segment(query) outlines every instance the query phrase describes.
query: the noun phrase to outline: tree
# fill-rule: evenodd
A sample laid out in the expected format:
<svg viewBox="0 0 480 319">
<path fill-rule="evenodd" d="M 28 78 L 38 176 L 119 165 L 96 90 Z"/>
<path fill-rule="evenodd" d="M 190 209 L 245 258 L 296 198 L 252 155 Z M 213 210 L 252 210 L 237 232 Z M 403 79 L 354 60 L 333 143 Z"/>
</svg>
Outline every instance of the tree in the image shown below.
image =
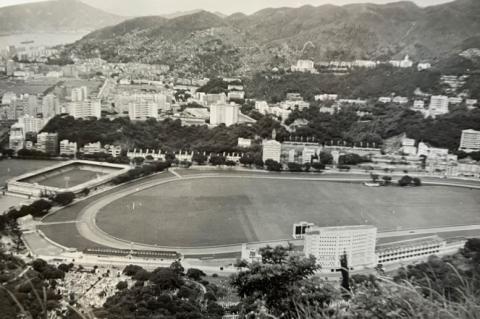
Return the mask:
<svg viewBox="0 0 480 319">
<path fill-rule="evenodd" d="M 247 153 L 242 156 L 239 161 L 240 163 L 241 164 L 245 166 L 249 166 L 249 167 L 253 165 L 254 163 L 254 158 L 251 154 Z"/>
<path fill-rule="evenodd" d="M 142 157 L 137 157 L 133 158 L 132 162 L 133 160 L 133 163 L 137 166 L 141 166 L 144 162 L 146 160 Z"/>
<path fill-rule="evenodd" d="M 128 283 L 125 281 L 121 281 L 117 283 L 116 288 L 119 290 L 123 290 L 128 288 Z"/>
<path fill-rule="evenodd" d="M 226 162 L 226 160 L 224 156 L 218 155 L 215 155 L 211 156 L 209 161 L 211 165 L 217 166 L 224 165 Z"/>
<path fill-rule="evenodd" d="M 137 265 L 133 265 L 131 264 L 129 265 L 128 265 L 124 268 L 123 273 L 124 274 L 131 277 L 135 275 L 138 272 L 145 269 Z"/>
<path fill-rule="evenodd" d="M 383 180 L 385 185 L 390 185 L 392 181 L 392 177 L 390 176 L 383 176 L 382 179 Z"/>
<path fill-rule="evenodd" d="M 278 162 L 271 159 L 269 159 L 265 161 L 265 165 L 268 171 L 281 171 L 282 169 L 282 165 Z"/>
<path fill-rule="evenodd" d="M 398 185 L 402 187 L 408 186 L 412 184 L 412 178 L 410 176 L 406 175 L 405 175 L 398 181 Z"/>
<path fill-rule="evenodd" d="M 197 281 L 201 280 L 201 278 L 206 276 L 206 274 L 202 271 L 198 269 L 192 268 L 191 268 L 187 270 L 186 276 L 189 278 L 193 280 Z"/>
<path fill-rule="evenodd" d="M 229 167 L 233 167 L 237 165 L 237 164 L 236 162 L 231 160 L 227 160 L 226 162 L 225 160 L 225 165 Z"/>
<path fill-rule="evenodd" d="M 170 269 L 172 269 L 176 274 L 180 276 L 184 276 L 185 274 L 185 270 L 180 261 L 175 261 L 170 265 Z"/>
<path fill-rule="evenodd" d="M 75 194 L 72 192 L 62 192 L 64 193 L 59 193 L 55 195 L 52 199 L 54 202 L 61 206 L 65 206 L 70 204 L 71 203 L 72 203 L 75 198 Z"/>
<path fill-rule="evenodd" d="M 197 163 L 197 165 L 204 165 L 207 160 L 207 157 L 201 153 L 196 152 L 196 153 L 193 154 L 192 159 L 193 162 Z"/>
<path fill-rule="evenodd" d="M 289 171 L 294 172 L 301 172 L 302 170 L 302 165 L 299 164 L 294 162 L 291 162 L 287 164 L 288 166 Z"/>
<path fill-rule="evenodd" d="M 421 186 L 422 184 L 421 179 L 417 177 L 414 177 L 412 180 L 413 185 L 417 186 Z"/>
<path fill-rule="evenodd" d="M 333 156 L 328 152 L 323 151 L 319 153 L 320 163 L 324 164 L 325 165 L 331 165 L 333 162 Z"/>
<path fill-rule="evenodd" d="M 246 270 L 241 271 L 231 276 L 231 285 L 236 288 L 238 294 L 242 299 L 241 307 L 244 313 L 254 309 L 259 300 L 263 302 L 271 314 L 288 318 L 293 317 L 295 310 L 295 303 L 301 298 L 307 299 L 311 297 L 317 298 L 315 291 L 306 279 L 313 274 L 319 267 L 315 264 L 315 257 L 301 258 L 297 256 L 286 256 L 286 249 L 282 248 L 274 249 L 268 247 L 261 251 L 264 262 L 260 263 L 255 262 L 248 265 Z M 320 305 L 327 300 L 319 300 Z M 316 288 L 317 292 L 321 289 Z"/>
<path fill-rule="evenodd" d="M 379 177 L 379 175 L 371 173 L 370 176 L 371 178 L 373 183 L 376 183 L 378 181 Z"/>
<path fill-rule="evenodd" d="M 173 269 L 160 267 L 154 270 L 151 274 L 149 280 L 157 287 L 156 291 L 169 290 L 174 290 L 179 288 L 183 285 L 183 281 L 181 278 Z"/>
<path fill-rule="evenodd" d="M 317 171 L 320 171 L 325 169 L 325 164 L 319 162 L 315 162 L 311 164 L 313 169 Z"/>
</svg>

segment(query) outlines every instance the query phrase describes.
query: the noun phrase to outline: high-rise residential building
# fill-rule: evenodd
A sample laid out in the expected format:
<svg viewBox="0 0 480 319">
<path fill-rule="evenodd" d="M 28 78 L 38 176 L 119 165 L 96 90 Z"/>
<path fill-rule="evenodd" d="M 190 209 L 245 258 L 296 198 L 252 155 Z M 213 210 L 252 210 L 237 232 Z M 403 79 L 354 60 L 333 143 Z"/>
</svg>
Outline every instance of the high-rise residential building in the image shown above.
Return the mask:
<svg viewBox="0 0 480 319">
<path fill-rule="evenodd" d="M 88 88 L 85 86 L 81 86 L 83 87 L 74 88 L 72 89 L 71 94 L 71 101 L 73 102 L 84 101 L 88 99 Z"/>
<path fill-rule="evenodd" d="M 30 132 L 35 133 L 37 133 L 41 131 L 46 124 L 47 123 L 46 119 L 34 117 L 35 116 L 33 116 L 27 115 L 23 116 L 18 119 L 18 123 L 22 124 L 24 128 L 25 134 Z"/>
<path fill-rule="evenodd" d="M 128 112 L 131 120 L 139 120 L 143 121 L 149 118 L 153 118 L 158 119 L 158 106 L 157 102 L 153 99 L 148 98 L 140 96 L 137 96 L 134 101 L 130 102 Z"/>
<path fill-rule="evenodd" d="M 376 262 L 375 248 L 376 242 L 377 228 L 373 226 L 363 225 L 358 226 L 347 226 L 325 227 L 312 226 L 308 228 L 305 234 L 305 239 L 304 252 L 306 256 L 315 256 L 317 264 L 321 266 L 321 270 L 325 272 L 334 272 L 340 270 L 341 266 L 340 261 L 342 256 L 346 255 L 349 268 L 355 270 L 375 266 Z"/>
<path fill-rule="evenodd" d="M 467 129 L 469 130 L 463 130 L 462 133 L 459 150 L 461 150 L 467 152 L 475 152 L 480 151 L 480 131 L 478 131 L 471 129 Z"/>
<path fill-rule="evenodd" d="M 100 142 L 95 142 L 97 143 L 91 143 L 85 144 L 83 148 L 81 150 L 82 153 L 90 155 L 104 152 L 104 150 Z"/>
<path fill-rule="evenodd" d="M 39 112 L 39 101 L 37 96 L 35 95 L 30 95 L 29 97 L 28 95 L 28 100 L 27 105 L 25 109 L 25 114 L 28 115 L 35 117 L 36 117 Z"/>
<path fill-rule="evenodd" d="M 225 124 L 226 126 L 230 126 L 238 123 L 239 121 L 240 108 L 239 105 L 233 103 L 231 104 L 219 103 L 210 106 L 210 124 L 213 125 Z"/>
<path fill-rule="evenodd" d="M 62 140 L 59 145 L 60 145 L 60 149 L 59 153 L 60 155 L 75 156 L 78 150 L 76 142 L 71 142 L 68 140 Z"/>
<path fill-rule="evenodd" d="M 79 101 L 69 103 L 68 108 L 68 113 L 75 118 L 84 118 L 95 117 L 100 120 L 101 116 L 101 104 L 100 100 L 85 100 Z"/>
<path fill-rule="evenodd" d="M 55 116 L 61 113 L 61 109 L 59 99 L 53 94 L 48 94 L 42 98 L 42 112 L 43 118 L 50 118 Z"/>
<path fill-rule="evenodd" d="M 435 116 L 440 115 L 447 114 L 449 111 L 449 107 L 448 109 L 449 104 L 449 100 L 447 96 L 432 96 L 430 101 L 429 108 L 429 115 L 432 117 L 437 117 Z"/>
<path fill-rule="evenodd" d="M 280 162 L 281 152 L 281 143 L 274 140 L 267 140 L 269 141 L 264 141 L 262 147 L 262 158 L 264 162 L 269 159 L 275 161 Z"/>
<path fill-rule="evenodd" d="M 12 60 L 8 60 L 6 63 L 5 70 L 6 68 L 6 75 L 9 76 L 13 76 L 14 73 L 16 69 L 16 63 Z"/>
<path fill-rule="evenodd" d="M 58 133 L 49 133 L 45 132 L 37 135 L 37 145 L 36 143 L 37 150 L 45 153 L 51 155 L 58 155 Z"/>
<path fill-rule="evenodd" d="M 16 123 L 11 126 L 10 130 L 9 141 L 9 149 L 11 149 L 17 152 L 22 149 L 24 148 L 25 142 L 25 133 L 26 135 L 25 129 L 22 123 Z"/>
</svg>

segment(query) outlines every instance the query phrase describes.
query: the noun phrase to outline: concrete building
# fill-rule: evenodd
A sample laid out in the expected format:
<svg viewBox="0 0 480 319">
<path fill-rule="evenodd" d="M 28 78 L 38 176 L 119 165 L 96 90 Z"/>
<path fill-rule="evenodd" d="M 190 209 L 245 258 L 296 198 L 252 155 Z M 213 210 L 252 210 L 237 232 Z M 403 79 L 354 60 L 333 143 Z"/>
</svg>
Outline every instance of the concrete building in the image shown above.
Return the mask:
<svg viewBox="0 0 480 319">
<path fill-rule="evenodd" d="M 294 72 L 304 72 L 314 73 L 314 74 L 318 73 L 314 66 L 314 62 L 310 60 L 298 60 L 296 65 L 291 66 L 291 71 Z"/>
<path fill-rule="evenodd" d="M 101 116 L 101 104 L 100 100 L 83 100 L 69 103 L 68 108 L 68 113 L 75 118 L 84 118 L 95 117 L 100 120 Z"/>
<path fill-rule="evenodd" d="M 463 130 L 462 133 L 459 150 L 467 152 L 475 152 L 480 151 L 480 131 L 478 131 L 471 129 L 467 129 L 469 130 Z"/>
<path fill-rule="evenodd" d="M 223 103 L 221 104 L 215 104 L 210 106 L 210 124 L 213 125 L 225 124 L 226 126 L 230 126 L 239 123 L 239 117 L 240 109 L 239 105 L 235 104 L 229 104 Z"/>
<path fill-rule="evenodd" d="M 11 149 L 17 152 L 22 149 L 24 148 L 25 142 L 25 135 L 26 133 L 23 124 L 19 123 L 16 123 L 11 126 L 10 130 L 9 141 L 9 149 Z"/>
<path fill-rule="evenodd" d="M 88 99 L 88 88 L 85 86 L 81 86 L 83 87 L 74 88 L 72 89 L 71 94 L 71 101 L 73 102 L 84 101 Z"/>
<path fill-rule="evenodd" d="M 20 117 L 17 122 L 22 124 L 24 128 L 25 134 L 30 132 L 35 133 L 37 133 L 41 131 L 45 125 L 46 125 L 47 121 L 46 119 L 34 117 L 29 115 L 24 115 L 26 116 Z"/>
<path fill-rule="evenodd" d="M 430 101 L 429 108 L 429 115 L 432 117 L 437 117 L 435 116 L 440 115 L 447 114 L 449 111 L 449 107 L 448 109 L 449 104 L 449 100 L 447 96 L 432 96 Z"/>
<path fill-rule="evenodd" d="M 418 63 L 417 68 L 418 72 L 419 71 L 427 70 L 431 68 L 431 64 L 429 63 Z"/>
<path fill-rule="evenodd" d="M 252 141 L 251 139 L 239 138 L 238 139 L 238 147 L 247 148 L 251 147 Z"/>
<path fill-rule="evenodd" d="M 262 149 L 262 159 L 265 163 L 265 161 L 270 159 L 275 161 L 280 162 L 281 154 L 281 143 L 274 140 L 268 140 L 263 142 Z"/>
<path fill-rule="evenodd" d="M 402 145 L 401 150 L 402 153 L 413 156 L 417 154 L 417 148 L 415 145 L 415 140 L 413 139 L 408 138 L 405 136 L 404 136 L 401 141 Z"/>
<path fill-rule="evenodd" d="M 417 156 L 425 156 L 430 159 L 434 159 L 445 158 L 448 156 L 448 149 L 438 148 L 433 147 L 426 143 L 422 142 L 421 141 L 418 145 Z"/>
<path fill-rule="evenodd" d="M 129 108 L 128 113 L 131 120 L 139 120 L 144 121 L 150 118 L 158 119 L 158 104 L 153 101 L 142 98 L 138 98 L 133 102 L 129 102 Z"/>
<path fill-rule="evenodd" d="M 104 152 L 102 148 L 102 146 L 100 142 L 95 142 L 97 143 L 91 143 L 85 144 L 81 150 L 80 150 L 83 154 L 90 155 L 96 154 Z"/>
<path fill-rule="evenodd" d="M 446 241 L 437 236 L 430 236 L 428 237 L 410 239 L 398 242 L 386 243 L 377 245 L 376 251 L 377 259 L 377 264 L 385 265 L 424 258 L 433 255 L 439 254 L 445 249 Z"/>
<path fill-rule="evenodd" d="M 318 265 L 322 267 L 321 272 L 332 272 L 339 271 L 341 267 L 340 260 L 343 255 L 346 254 L 349 268 L 353 270 L 361 269 L 375 266 L 376 262 L 375 248 L 376 242 L 377 228 L 373 226 L 363 225 L 358 226 L 319 227 L 315 226 L 308 228 L 305 235 L 305 241 L 304 252 L 306 256 L 314 256 Z"/>
<path fill-rule="evenodd" d="M 49 94 L 45 96 L 44 96 L 42 100 L 42 109 L 41 111 L 43 118 L 50 118 L 55 116 L 61 113 L 61 109 L 59 99 L 53 94 Z"/>
<path fill-rule="evenodd" d="M 58 155 L 58 133 L 49 133 L 45 132 L 37 135 L 37 142 L 36 146 L 37 150 L 45 153 L 51 155 Z"/>
<path fill-rule="evenodd" d="M 75 142 L 71 142 L 68 140 L 62 140 L 60 143 L 60 149 L 59 153 L 60 155 L 75 156 L 78 150 L 77 143 Z"/>
</svg>

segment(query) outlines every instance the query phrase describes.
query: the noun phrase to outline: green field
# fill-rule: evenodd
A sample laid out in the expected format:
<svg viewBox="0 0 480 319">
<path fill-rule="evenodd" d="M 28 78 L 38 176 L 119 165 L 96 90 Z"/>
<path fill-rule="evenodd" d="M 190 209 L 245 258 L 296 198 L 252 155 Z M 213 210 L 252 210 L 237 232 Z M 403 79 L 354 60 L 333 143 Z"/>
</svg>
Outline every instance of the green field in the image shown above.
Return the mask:
<svg viewBox="0 0 480 319">
<path fill-rule="evenodd" d="M 105 207 L 98 213 L 96 223 L 101 229 L 114 236 L 130 241 L 167 246 L 194 246 L 217 245 L 291 238 L 292 223 L 306 221 L 322 226 L 368 224 L 376 225 L 381 230 L 403 229 L 480 223 L 480 191 L 463 188 L 432 186 L 413 188 L 387 187 L 371 188 L 358 184 L 310 181 L 243 178 L 226 177 L 183 180 L 159 186 L 127 196 Z"/>
<path fill-rule="evenodd" d="M 66 172 L 50 177 L 38 182 L 38 184 L 46 186 L 61 188 L 68 188 L 76 186 L 87 182 L 105 174 L 87 170 L 83 170 L 76 168 Z"/>
</svg>

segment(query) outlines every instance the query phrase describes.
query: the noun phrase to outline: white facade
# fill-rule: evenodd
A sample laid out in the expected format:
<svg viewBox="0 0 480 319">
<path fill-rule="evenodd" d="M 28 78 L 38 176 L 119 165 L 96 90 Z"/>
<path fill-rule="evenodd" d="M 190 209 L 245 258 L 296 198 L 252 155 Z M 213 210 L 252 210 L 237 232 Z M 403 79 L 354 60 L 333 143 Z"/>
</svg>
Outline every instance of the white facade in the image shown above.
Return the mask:
<svg viewBox="0 0 480 319">
<path fill-rule="evenodd" d="M 82 86 L 84 87 L 73 88 L 71 92 L 71 101 L 74 102 L 83 101 L 88 99 L 88 90 L 86 86 Z"/>
<path fill-rule="evenodd" d="M 376 253 L 377 257 L 377 263 L 383 265 L 408 261 L 424 258 L 433 255 L 438 255 L 445 249 L 446 241 L 437 236 L 429 236 L 429 237 L 410 239 L 398 242 L 388 243 L 378 245 Z"/>
<path fill-rule="evenodd" d="M 418 63 L 417 68 L 418 72 L 419 71 L 427 70 L 431 68 L 431 64 L 429 63 Z"/>
<path fill-rule="evenodd" d="M 459 149 L 467 152 L 471 152 L 480 151 L 480 131 L 472 130 L 474 129 L 471 129 L 467 130 L 463 130 L 462 133 Z"/>
<path fill-rule="evenodd" d="M 449 111 L 449 107 L 448 109 L 449 104 L 449 100 L 447 96 L 432 96 L 430 101 L 429 108 L 429 115 L 433 117 L 440 115 L 447 114 Z"/>
<path fill-rule="evenodd" d="M 294 65 L 291 67 L 291 71 L 294 72 L 303 72 L 318 73 L 314 66 L 314 62 L 310 60 L 298 60 L 296 65 Z"/>
<path fill-rule="evenodd" d="M 141 120 L 143 121 L 149 118 L 153 118 L 158 119 L 158 104 L 153 101 L 148 100 L 144 99 L 136 99 L 136 101 L 129 103 L 129 116 L 131 120 Z"/>
<path fill-rule="evenodd" d="M 432 147 L 427 144 L 423 142 L 419 142 L 418 147 L 417 156 L 426 156 L 426 157 L 431 159 L 440 158 L 444 158 L 448 156 L 448 149 L 445 149 Z"/>
<path fill-rule="evenodd" d="M 100 100 L 87 100 L 81 101 L 71 102 L 68 107 L 68 113 L 75 118 L 82 118 L 95 117 L 100 120 L 101 116 L 101 104 Z"/>
<path fill-rule="evenodd" d="M 265 163 L 265 161 L 270 159 L 275 161 L 280 162 L 281 152 L 281 143 L 274 140 L 263 141 L 262 154 L 262 159 Z"/>
<path fill-rule="evenodd" d="M 16 152 L 24 148 L 25 140 L 25 135 L 26 133 L 23 124 L 19 123 L 16 123 L 11 126 L 10 130 L 9 141 L 9 148 L 15 151 Z"/>
<path fill-rule="evenodd" d="M 215 104 L 210 106 L 210 124 L 213 125 L 225 124 L 226 126 L 230 126 L 239 123 L 239 117 L 240 109 L 239 105 L 235 104 Z"/>
<path fill-rule="evenodd" d="M 37 135 L 37 142 L 36 146 L 37 150 L 51 155 L 57 155 L 58 153 L 58 133 L 49 133 L 45 132 Z"/>
<path fill-rule="evenodd" d="M 75 142 L 69 142 L 69 140 L 62 140 L 60 143 L 60 149 L 59 154 L 62 155 L 76 155 L 78 149 L 77 148 L 77 143 Z"/>
<path fill-rule="evenodd" d="M 251 139 L 239 138 L 238 139 L 238 146 L 240 147 L 247 148 L 251 147 L 252 141 Z"/>
<path fill-rule="evenodd" d="M 61 109 L 59 99 L 53 94 L 49 94 L 45 96 L 44 95 L 42 102 L 42 112 L 43 118 L 50 118 L 55 116 L 61 113 Z"/>
<path fill-rule="evenodd" d="M 305 241 L 304 252 L 306 256 L 314 256 L 318 265 L 322 267 L 321 271 L 326 272 L 333 272 L 341 269 L 340 259 L 346 253 L 348 265 L 350 269 L 360 269 L 375 266 L 376 262 L 375 248 L 376 242 L 377 228 L 373 226 L 362 225 L 362 226 L 316 227 L 310 227 L 305 234 Z"/>
<path fill-rule="evenodd" d="M 84 146 L 82 149 L 82 153 L 89 155 L 100 153 L 104 152 L 103 151 L 102 146 L 100 142 L 95 142 L 97 143 L 89 143 L 85 145 Z"/>
</svg>

